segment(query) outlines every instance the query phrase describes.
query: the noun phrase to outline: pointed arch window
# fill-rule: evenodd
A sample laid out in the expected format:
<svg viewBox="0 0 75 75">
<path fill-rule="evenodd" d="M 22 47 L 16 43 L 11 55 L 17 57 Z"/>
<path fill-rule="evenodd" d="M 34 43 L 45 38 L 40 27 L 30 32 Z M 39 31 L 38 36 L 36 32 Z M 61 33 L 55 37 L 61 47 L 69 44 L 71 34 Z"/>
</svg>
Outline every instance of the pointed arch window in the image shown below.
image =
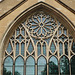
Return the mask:
<svg viewBox="0 0 75 75">
<path fill-rule="evenodd" d="M 57 20 L 57 17 L 51 14 L 51 12 L 47 12 L 41 9 L 33 13 L 27 17 L 25 18 L 20 22 L 19 22 L 20 24 L 14 26 L 17 26 L 16 29 L 14 27 L 12 35 L 10 35 L 10 38 L 6 41 L 8 44 L 9 45 L 5 45 L 4 60 L 4 71 L 9 72 L 12 74 L 19 75 L 19 74 L 24 75 L 61 75 L 65 74 L 64 75 L 68 74 L 68 75 L 72 73 L 73 74 L 74 74 L 74 70 L 75 66 L 73 62 L 74 62 L 75 58 L 73 57 L 75 54 L 75 45 L 74 38 L 70 35 L 68 31 L 69 31 L 65 26 L 64 22 L 60 22 L 58 18 Z M 69 60 L 71 58 L 71 64 L 68 63 L 70 63 Z M 13 61 L 14 59 L 14 63 L 13 65 Z M 71 72 L 70 70 L 71 68 Z M 2 72 L 4 73 L 6 72 Z M 9 61 L 11 62 L 8 62 Z M 70 66 L 72 67 L 69 67 Z"/>
<path fill-rule="evenodd" d="M 66 74 L 64 75 L 70 75 L 69 64 L 69 60 L 66 56 L 62 56 L 60 60 L 60 75 Z"/>
<path fill-rule="evenodd" d="M 15 64 L 15 75 L 17 74 L 18 75 L 24 75 L 24 61 L 22 57 L 20 56 L 16 59 Z"/>
<path fill-rule="evenodd" d="M 4 75 L 10 75 L 8 74 L 13 75 L 13 59 L 9 56 L 5 59 L 4 63 L 3 74 Z"/>
<path fill-rule="evenodd" d="M 71 75 L 74 75 L 75 73 L 75 57 L 74 55 L 71 59 Z"/>
<path fill-rule="evenodd" d="M 38 64 L 38 69 L 37 67 L 38 71 L 38 75 L 47 75 L 47 65 L 46 60 L 43 56 L 39 57 L 38 62 L 37 66 Z"/>
<path fill-rule="evenodd" d="M 56 57 L 52 56 L 49 60 L 49 75 L 53 74 L 54 75 L 58 75 L 59 71 L 58 73 L 58 59 L 57 61 Z"/>
<path fill-rule="evenodd" d="M 35 61 L 33 57 L 31 56 L 27 58 L 26 65 L 26 75 L 35 75 Z"/>
</svg>

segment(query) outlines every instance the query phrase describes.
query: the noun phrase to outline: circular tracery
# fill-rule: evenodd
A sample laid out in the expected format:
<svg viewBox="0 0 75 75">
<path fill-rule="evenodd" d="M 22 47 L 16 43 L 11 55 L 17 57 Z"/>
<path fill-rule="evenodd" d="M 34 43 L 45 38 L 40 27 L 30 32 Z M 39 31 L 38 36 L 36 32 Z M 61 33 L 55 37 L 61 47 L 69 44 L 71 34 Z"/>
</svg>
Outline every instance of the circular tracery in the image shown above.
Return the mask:
<svg viewBox="0 0 75 75">
<path fill-rule="evenodd" d="M 54 18 L 48 14 L 47 14 L 42 11 L 41 11 L 37 13 L 36 13 L 28 18 L 27 22 L 26 23 L 28 29 L 33 37 L 38 37 L 43 38 L 51 36 L 55 30 L 55 29 L 57 26 L 57 24 Z"/>
</svg>

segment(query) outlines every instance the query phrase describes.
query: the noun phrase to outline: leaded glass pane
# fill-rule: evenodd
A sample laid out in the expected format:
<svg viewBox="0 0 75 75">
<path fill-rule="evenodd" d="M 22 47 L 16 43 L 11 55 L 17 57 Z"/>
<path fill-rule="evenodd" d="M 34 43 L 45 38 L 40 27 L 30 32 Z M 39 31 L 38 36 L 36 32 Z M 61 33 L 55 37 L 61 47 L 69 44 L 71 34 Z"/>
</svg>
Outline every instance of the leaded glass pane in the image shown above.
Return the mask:
<svg viewBox="0 0 75 75">
<path fill-rule="evenodd" d="M 20 29 L 18 27 L 16 30 L 16 35 L 19 35 L 20 31 Z"/>
<path fill-rule="evenodd" d="M 65 47 L 64 45 L 65 48 L 64 48 L 66 56 L 67 54 L 68 56 L 68 43 L 66 42 L 64 43 Z"/>
<path fill-rule="evenodd" d="M 60 60 L 60 75 L 70 75 L 69 65 L 69 61 L 67 57 L 66 56 L 62 56 L 62 58 Z"/>
<path fill-rule="evenodd" d="M 63 53 L 63 45 L 60 41 L 59 46 L 59 55 L 62 55 Z"/>
<path fill-rule="evenodd" d="M 23 58 L 19 56 L 16 60 L 15 63 L 15 75 L 24 75 L 24 62 Z"/>
<path fill-rule="evenodd" d="M 10 53 L 12 51 L 12 47 L 10 41 L 7 48 L 7 52 Z"/>
<path fill-rule="evenodd" d="M 26 75 L 35 75 L 35 61 L 33 57 L 29 56 L 27 59 L 26 64 Z"/>
<path fill-rule="evenodd" d="M 13 75 L 13 61 L 11 57 L 7 57 L 4 62 L 3 75 Z"/>
<path fill-rule="evenodd" d="M 19 43 L 16 43 L 16 57 L 19 53 Z"/>
<path fill-rule="evenodd" d="M 46 57 L 46 44 L 44 42 L 43 47 L 43 53 Z"/>
<path fill-rule="evenodd" d="M 64 29 L 64 34 L 67 35 L 67 29 Z"/>
<path fill-rule="evenodd" d="M 53 54 L 54 52 L 56 49 L 56 48 L 53 41 L 52 41 L 50 49 L 52 52 Z"/>
<path fill-rule="evenodd" d="M 71 75 L 75 75 L 75 57 L 74 55 L 71 59 Z"/>
<path fill-rule="evenodd" d="M 52 56 L 49 60 L 49 75 L 58 75 L 58 62 L 56 58 L 57 57 Z"/>
<path fill-rule="evenodd" d="M 38 60 L 38 75 L 47 75 L 47 65 L 46 60 L 42 55 Z"/>
<path fill-rule="evenodd" d="M 31 53 L 33 50 L 34 49 L 31 41 L 30 42 L 28 47 L 28 51 Z"/>
<path fill-rule="evenodd" d="M 41 53 L 41 45 L 42 44 L 38 43 L 37 47 L 37 51 L 38 55 L 37 53 L 38 57 Z"/>
<path fill-rule="evenodd" d="M 25 29 L 23 27 L 21 30 L 22 35 L 25 35 Z"/>
<path fill-rule="evenodd" d="M 72 45 L 72 51 L 75 52 L 75 42 L 73 42 Z"/>
<path fill-rule="evenodd" d="M 21 53 L 24 57 L 25 45 L 24 43 L 21 43 Z"/>
</svg>

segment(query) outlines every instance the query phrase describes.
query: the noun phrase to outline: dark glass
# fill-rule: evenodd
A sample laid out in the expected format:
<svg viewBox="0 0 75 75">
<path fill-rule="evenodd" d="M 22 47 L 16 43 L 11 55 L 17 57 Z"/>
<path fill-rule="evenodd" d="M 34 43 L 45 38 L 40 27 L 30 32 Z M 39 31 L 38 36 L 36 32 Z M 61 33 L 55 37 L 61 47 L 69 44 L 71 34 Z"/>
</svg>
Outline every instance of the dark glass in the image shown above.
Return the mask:
<svg viewBox="0 0 75 75">
<path fill-rule="evenodd" d="M 65 54 L 68 55 L 68 43 L 66 42 L 64 43 L 65 47 L 64 45 L 65 49 Z"/>
<path fill-rule="evenodd" d="M 71 75 L 75 75 L 75 57 L 74 55 L 71 59 Z"/>
<path fill-rule="evenodd" d="M 26 75 L 35 75 L 35 63 L 34 58 L 30 56 L 30 57 L 27 58 L 26 65 Z"/>
<path fill-rule="evenodd" d="M 52 56 L 49 60 L 49 75 L 58 75 L 58 62 L 56 58 L 57 57 Z"/>
<path fill-rule="evenodd" d="M 72 51 L 75 52 L 75 42 L 73 42 L 72 45 Z"/>
<path fill-rule="evenodd" d="M 69 65 L 69 61 L 67 57 L 65 56 L 63 56 L 60 60 L 60 75 L 70 75 Z"/>
<path fill-rule="evenodd" d="M 4 62 L 3 75 L 13 75 L 13 61 L 11 57 L 7 57 Z"/>
<path fill-rule="evenodd" d="M 15 75 L 24 75 L 24 62 L 23 58 L 19 56 L 16 60 L 15 63 Z"/>
<path fill-rule="evenodd" d="M 37 47 L 37 51 L 38 55 L 37 53 L 38 57 L 41 53 L 41 45 L 42 44 L 38 43 Z"/>
<path fill-rule="evenodd" d="M 47 75 L 47 67 L 46 60 L 42 55 L 38 60 L 38 69 L 37 67 L 38 71 L 38 75 Z"/>
</svg>

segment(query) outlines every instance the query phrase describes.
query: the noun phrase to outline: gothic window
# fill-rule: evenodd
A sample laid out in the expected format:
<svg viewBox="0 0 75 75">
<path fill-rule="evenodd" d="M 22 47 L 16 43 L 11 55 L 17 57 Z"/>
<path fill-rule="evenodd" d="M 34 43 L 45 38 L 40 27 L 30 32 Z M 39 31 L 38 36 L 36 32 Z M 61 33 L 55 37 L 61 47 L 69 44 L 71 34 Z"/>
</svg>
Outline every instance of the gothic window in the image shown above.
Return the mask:
<svg viewBox="0 0 75 75">
<path fill-rule="evenodd" d="M 12 75 L 13 75 L 13 60 L 10 56 L 6 58 L 4 62 L 4 66 L 3 75 L 7 75 L 5 74 L 10 75 L 8 74 Z"/>
<path fill-rule="evenodd" d="M 68 31 L 69 31 L 62 22 L 59 22 L 57 18 L 49 12 L 46 12 L 42 10 L 40 10 L 36 12 L 31 14 L 26 18 L 21 21 L 21 23 L 17 26 L 15 30 L 13 29 L 14 32 L 13 33 L 7 41 L 7 45 L 5 45 L 4 60 L 3 75 L 7 75 L 9 72 L 12 75 L 18 75 L 16 74 L 25 75 L 53 75 L 51 74 L 58 75 L 64 75 L 68 74 L 68 75 L 72 73 L 73 74 L 75 74 L 74 71 L 75 66 L 74 63 L 75 58 L 74 57 L 72 58 L 75 54 L 75 43 L 74 38 L 70 35 Z M 68 63 L 70 63 L 69 60 L 71 59 L 71 64 Z M 68 59 L 69 57 L 70 59 Z"/>
<path fill-rule="evenodd" d="M 35 75 L 35 61 L 33 57 L 31 56 L 27 58 L 26 65 L 26 75 Z"/>
<path fill-rule="evenodd" d="M 74 75 L 75 73 L 75 57 L 74 55 L 71 59 L 71 75 Z"/>
<path fill-rule="evenodd" d="M 56 57 L 52 56 L 49 60 L 49 75 L 58 75 L 58 59 L 57 61 Z"/>
<path fill-rule="evenodd" d="M 46 59 L 42 56 L 40 57 L 39 58 L 37 64 L 38 62 L 37 66 L 38 64 L 38 75 L 47 75 L 47 68 Z"/>
<path fill-rule="evenodd" d="M 24 75 L 24 62 L 23 58 L 19 56 L 19 58 L 18 56 L 15 62 L 15 75 Z"/>
<path fill-rule="evenodd" d="M 70 75 L 69 64 L 69 60 L 66 56 L 62 56 L 60 60 L 60 75 Z"/>
</svg>

